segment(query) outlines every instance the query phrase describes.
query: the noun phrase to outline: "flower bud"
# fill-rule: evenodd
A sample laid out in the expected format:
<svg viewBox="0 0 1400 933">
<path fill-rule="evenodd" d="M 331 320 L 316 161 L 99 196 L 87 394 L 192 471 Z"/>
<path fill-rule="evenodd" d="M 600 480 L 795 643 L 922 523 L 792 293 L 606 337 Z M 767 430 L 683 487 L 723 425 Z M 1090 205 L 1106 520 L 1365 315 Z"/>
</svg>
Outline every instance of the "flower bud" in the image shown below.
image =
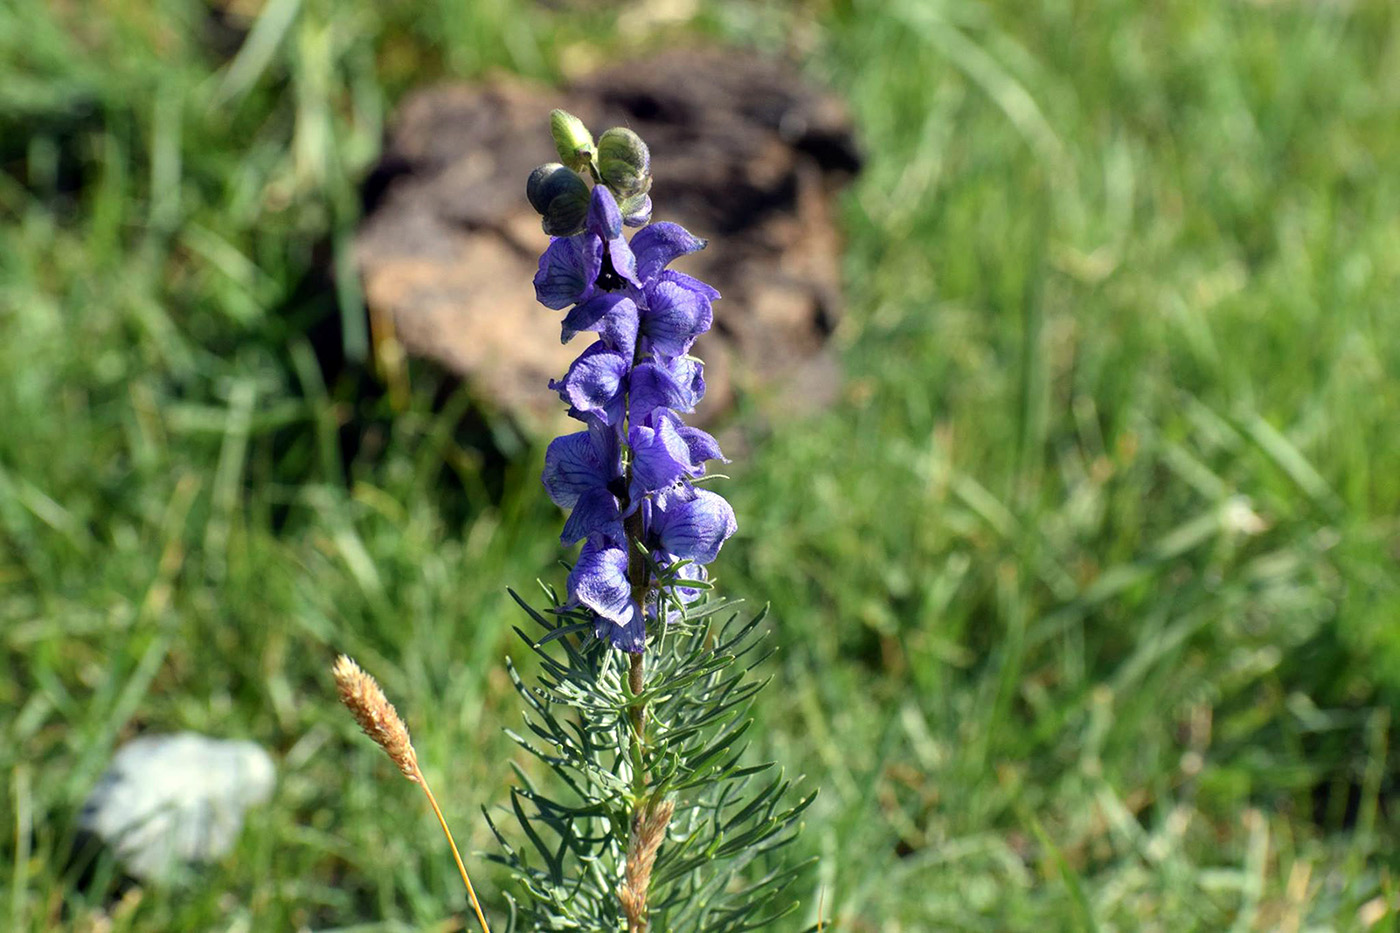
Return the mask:
<svg viewBox="0 0 1400 933">
<path fill-rule="evenodd" d="M 562 163 L 576 172 L 581 172 L 590 164 L 596 152 L 593 138 L 581 120 L 568 112 L 555 108 L 550 115 L 551 132 Z"/>
<path fill-rule="evenodd" d="M 599 175 L 620 200 L 647 193 L 651 184 L 649 151 L 644 141 L 632 130 L 622 127 L 615 127 L 606 131 L 600 138 L 598 145 L 598 157 Z"/>
<path fill-rule="evenodd" d="M 539 165 L 529 176 L 526 193 L 528 199 L 537 212 L 544 214 L 554 197 L 577 188 L 576 182 L 586 185 L 580 177 L 558 162 Z"/>
<path fill-rule="evenodd" d="M 640 227 L 650 223 L 652 211 L 652 203 L 648 193 L 641 193 L 620 202 L 619 207 L 625 225 L 631 227 Z"/>
<path fill-rule="evenodd" d="M 590 199 L 590 190 L 583 178 L 560 163 L 548 163 L 535 168 L 527 182 L 527 197 L 533 207 L 542 215 L 545 232 L 553 236 L 567 236 L 577 232 L 584 224 Z"/>
</svg>

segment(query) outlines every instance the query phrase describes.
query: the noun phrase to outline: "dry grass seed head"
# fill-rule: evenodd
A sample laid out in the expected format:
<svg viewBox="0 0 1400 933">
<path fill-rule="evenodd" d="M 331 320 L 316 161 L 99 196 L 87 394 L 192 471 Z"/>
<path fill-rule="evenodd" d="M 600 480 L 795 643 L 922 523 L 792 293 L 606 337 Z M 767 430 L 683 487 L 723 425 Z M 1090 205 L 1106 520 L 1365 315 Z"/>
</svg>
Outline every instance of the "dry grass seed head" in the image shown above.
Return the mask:
<svg viewBox="0 0 1400 933">
<path fill-rule="evenodd" d="M 405 776 L 421 784 L 421 776 L 416 755 L 406 726 L 373 677 L 364 671 L 348 655 L 340 655 L 334 664 L 333 673 L 341 701 L 353 714 L 364 733 L 380 746 Z"/>
</svg>

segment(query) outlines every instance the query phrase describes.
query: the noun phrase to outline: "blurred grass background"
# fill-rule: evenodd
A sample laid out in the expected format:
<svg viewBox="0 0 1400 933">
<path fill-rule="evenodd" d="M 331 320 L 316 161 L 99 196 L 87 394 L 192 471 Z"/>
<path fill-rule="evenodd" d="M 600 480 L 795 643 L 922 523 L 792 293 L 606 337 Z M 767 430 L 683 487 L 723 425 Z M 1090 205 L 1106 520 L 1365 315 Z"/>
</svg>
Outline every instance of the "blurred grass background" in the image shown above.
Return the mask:
<svg viewBox="0 0 1400 933">
<path fill-rule="evenodd" d="M 0 767 L 0 928 L 121 930 L 446 929 L 465 910 L 454 870 L 419 799 L 333 704 L 326 671 L 335 650 L 354 653 L 398 701 L 465 848 L 492 848 L 475 807 L 503 803 L 518 707 L 502 670 L 519 614 L 504 594 L 556 569 L 558 515 L 538 491 L 540 448 L 488 414 L 479 444 L 456 428 L 471 399 L 415 394 L 403 411 L 321 374 L 310 335 L 340 308 L 350 358 L 365 345 L 354 276 L 319 282 L 314 271 L 346 250 L 364 178 L 396 99 L 417 83 L 504 71 L 555 82 L 565 70 L 679 41 L 739 40 L 788 55 L 850 100 L 870 161 L 844 204 L 850 312 L 838 335 L 850 380 L 835 410 L 807 421 L 766 427 L 739 414 L 753 453 L 727 470 L 742 529 L 717 566 L 727 594 L 772 603 L 777 682 L 760 707 L 763 749 L 822 788 L 803 845 L 820 857 L 800 918 L 843 930 L 1393 930 L 1396 900 L 1394 709 L 1400 676 L 1400 10 L 1387 0 L 1000 2 L 897 0 L 603 4 L 350 0 L 5 0 L 0 6 Z M 277 798 L 252 816 L 237 850 L 191 887 L 116 892 L 107 876 L 80 886 L 68 857 L 78 809 L 117 742 L 139 730 L 192 729 L 264 742 L 282 762 Z M 500 881 L 476 858 L 478 883 L 501 915 Z M 369 426 L 348 463 L 338 434 L 349 421 Z"/>
</svg>

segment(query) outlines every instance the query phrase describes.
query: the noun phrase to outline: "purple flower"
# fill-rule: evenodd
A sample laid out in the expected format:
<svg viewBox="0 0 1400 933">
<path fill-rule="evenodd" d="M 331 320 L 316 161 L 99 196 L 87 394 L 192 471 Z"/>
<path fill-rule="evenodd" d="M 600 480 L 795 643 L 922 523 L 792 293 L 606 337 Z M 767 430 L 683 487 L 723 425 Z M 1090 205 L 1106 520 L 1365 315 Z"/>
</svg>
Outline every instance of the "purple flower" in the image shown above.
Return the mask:
<svg viewBox="0 0 1400 933">
<path fill-rule="evenodd" d="M 537 300 L 551 309 L 562 310 L 572 304 L 585 302 L 600 292 L 618 291 L 629 285 L 640 288 L 641 282 L 637 276 L 637 261 L 623 233 L 622 216 L 612 195 L 606 187 L 598 186 L 593 189 L 588 209 L 585 231 L 568 237 L 555 237 L 541 257 L 534 281 Z M 575 330 L 590 329 L 576 326 Z"/>
<path fill-rule="evenodd" d="M 573 236 L 554 238 L 541 257 L 534 281 L 537 299 L 540 303 L 554 310 L 560 310 L 591 297 L 602 267 L 602 242 L 588 232 Z"/>
<path fill-rule="evenodd" d="M 688 445 L 670 419 L 660 419 L 655 427 L 635 423 L 630 426 L 628 441 L 632 451 L 631 476 L 629 495 L 632 503 L 639 503 L 645 495 L 673 486 L 680 478 L 692 474 L 694 467 Z"/>
<path fill-rule="evenodd" d="M 571 603 L 587 607 L 598 615 L 618 625 L 624 625 L 631 621 L 636 610 L 632 597 L 632 587 L 627 575 L 628 567 L 628 556 L 623 546 L 603 535 L 594 534 L 589 536 L 568 578 L 568 584 Z"/>
<path fill-rule="evenodd" d="M 657 499 L 655 508 L 650 510 L 651 522 L 650 536 L 663 550 L 681 558 L 687 558 L 701 564 L 708 564 L 715 559 L 722 545 L 738 528 L 732 508 L 722 497 L 712 491 L 684 486 L 669 495 Z"/>
<path fill-rule="evenodd" d="M 655 281 L 647 284 L 643 290 L 645 305 L 641 318 L 639 333 L 648 339 L 650 347 L 663 358 L 674 358 L 688 353 L 695 339 L 709 329 L 712 322 L 711 293 L 717 294 L 707 286 L 703 289 L 695 287 L 691 283 L 701 284 L 696 280 L 678 273 L 666 271 Z"/>
<path fill-rule="evenodd" d="M 616 292 L 598 294 L 574 307 L 565 317 L 562 325 L 561 342 L 566 343 L 580 331 L 598 332 L 608 347 L 623 355 L 630 362 L 634 356 L 639 324 L 639 311 L 633 299 Z"/>
<path fill-rule="evenodd" d="M 576 359 L 563 379 L 549 382 L 549 387 L 557 391 L 562 399 L 571 405 L 570 415 L 588 422 L 590 416 L 606 425 L 613 426 L 621 424 L 624 412 L 624 395 L 627 389 L 631 359 L 609 349 L 604 341 L 597 341 Z"/>
<path fill-rule="evenodd" d="M 632 597 L 632 585 L 627 575 L 628 560 L 624 544 L 599 533 L 589 536 L 568 578 L 569 605 L 586 607 L 593 612 L 595 636 L 622 650 L 640 654 L 645 644 L 645 616 Z"/>
<path fill-rule="evenodd" d="M 678 224 L 667 222 L 659 222 L 647 226 L 638 232 L 631 241 L 631 248 L 636 258 L 638 276 L 643 283 L 653 281 L 670 262 L 679 257 L 703 249 L 707 242 L 691 234 Z"/>
<path fill-rule="evenodd" d="M 542 479 L 550 499 L 561 507 L 573 509 L 561 533 L 561 542 L 567 546 L 596 532 L 622 541 L 623 535 L 618 495 L 623 491 L 621 454 L 616 433 L 606 426 L 591 424 L 589 430 L 556 438 L 547 448 Z"/>
</svg>

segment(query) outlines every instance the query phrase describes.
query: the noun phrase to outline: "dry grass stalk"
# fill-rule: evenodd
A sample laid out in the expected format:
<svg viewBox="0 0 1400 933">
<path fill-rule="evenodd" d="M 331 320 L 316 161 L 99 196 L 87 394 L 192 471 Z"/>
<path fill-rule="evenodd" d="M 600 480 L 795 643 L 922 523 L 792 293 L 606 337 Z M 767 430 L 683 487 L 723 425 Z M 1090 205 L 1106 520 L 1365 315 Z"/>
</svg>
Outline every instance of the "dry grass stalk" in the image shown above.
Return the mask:
<svg viewBox="0 0 1400 933">
<path fill-rule="evenodd" d="M 373 677 L 364 671 L 348 655 L 339 655 L 332 670 L 341 702 L 351 711 L 364 733 L 380 746 L 405 776 L 422 788 L 448 842 L 474 911 L 484 933 L 491 932 L 447 822 L 422 772 L 406 726 Z"/>
<path fill-rule="evenodd" d="M 668 799 L 642 807 L 634 816 L 629 841 L 625 882 L 618 890 L 618 897 L 628 924 L 628 933 L 645 933 L 649 929 L 647 914 L 647 896 L 652 869 L 674 810 L 674 803 Z"/>
</svg>

